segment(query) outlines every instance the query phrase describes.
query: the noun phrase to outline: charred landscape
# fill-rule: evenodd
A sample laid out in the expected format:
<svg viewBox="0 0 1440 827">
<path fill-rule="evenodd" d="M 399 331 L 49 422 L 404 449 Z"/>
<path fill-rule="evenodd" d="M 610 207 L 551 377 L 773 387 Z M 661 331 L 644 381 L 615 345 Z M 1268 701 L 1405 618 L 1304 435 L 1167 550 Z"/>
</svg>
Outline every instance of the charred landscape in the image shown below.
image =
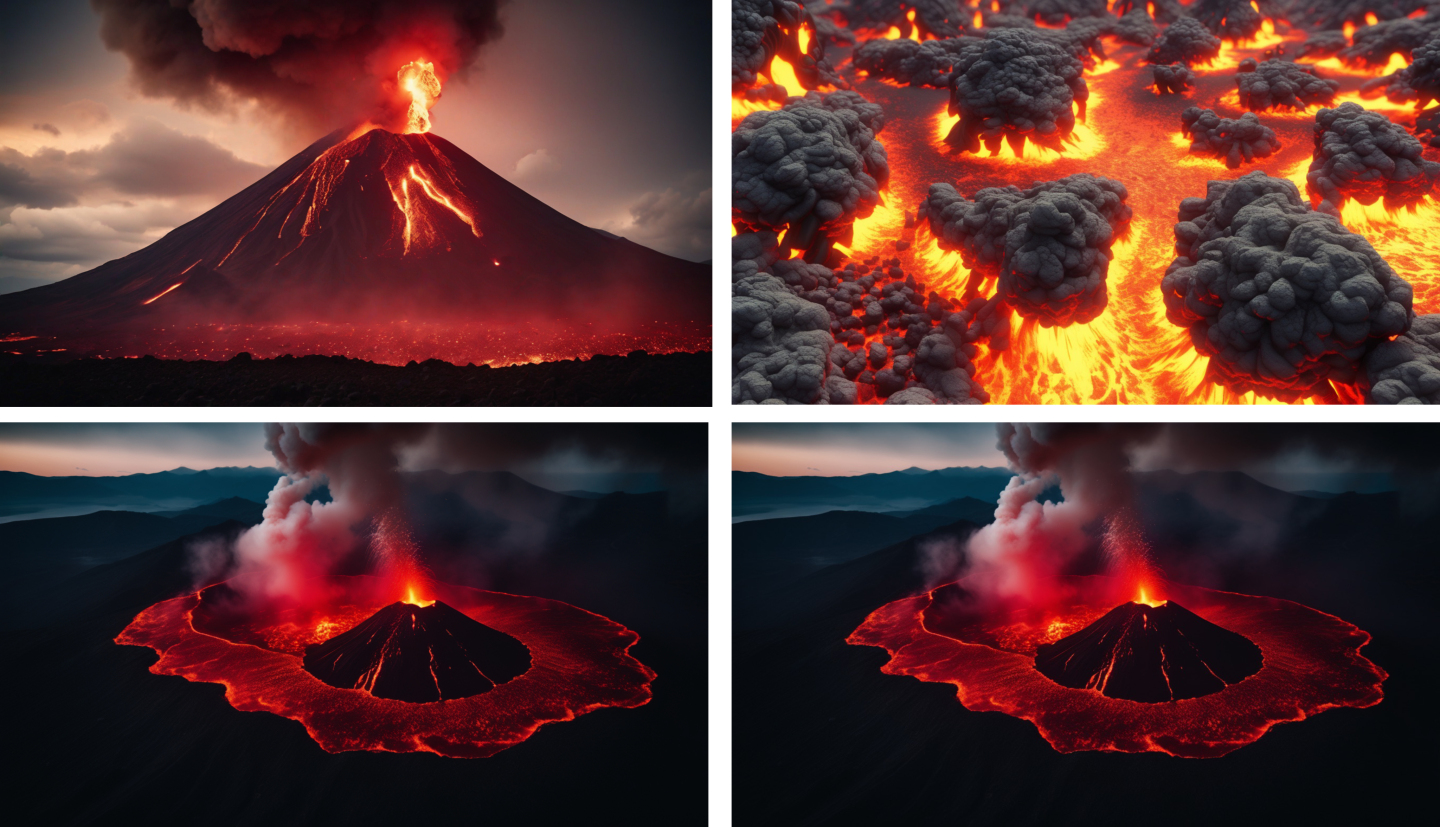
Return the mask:
<svg viewBox="0 0 1440 827">
<path fill-rule="evenodd" d="M 1436 16 L 1419 3 L 1191 2 L 961 2 L 736 0 L 732 79 L 732 401 L 737 404 L 1433 403 L 1435 353 L 1409 330 L 1428 330 L 1437 311 L 1435 107 Z"/>
<path fill-rule="evenodd" d="M 1434 474 L 1392 454 L 1427 430 L 1417 426 L 1336 426 L 1305 435 L 1301 426 L 1211 426 L 1124 426 L 1020 427 L 1019 467 L 1060 469 L 1041 498 L 1052 506 L 1007 510 L 997 489 L 987 514 L 963 510 L 939 491 L 933 507 L 889 514 L 852 511 L 741 521 L 736 526 L 736 745 L 736 819 L 758 824 L 817 824 L 901 821 L 983 824 L 1172 822 L 1176 824 L 1314 822 L 1397 818 L 1423 804 L 1424 769 L 1437 720 L 1428 696 L 1438 649 L 1424 630 L 1440 617 L 1432 586 L 1437 573 L 1425 540 L 1437 527 Z M 1111 521 L 1078 519 L 1085 531 L 1065 539 L 1072 525 L 1048 537 L 1072 551 L 1037 561 L 1041 549 L 993 557 L 1000 537 L 1012 553 L 1030 529 L 1090 513 L 1117 487 L 1125 489 L 1135 521 L 1118 534 L 1147 544 L 1148 596 L 1115 584 L 1132 578 L 1118 564 Z M 1297 473 L 1280 489 L 1243 472 L 1205 469 L 1242 457 L 1272 456 L 1300 443 L 1330 445 L 1321 455 L 1371 456 L 1370 470 L 1339 486 Z M 1333 643 L 1335 674 L 1281 680 L 1284 686 L 1328 694 L 1354 679 L 1350 700 L 1323 702 L 1297 720 L 1289 699 L 1277 706 L 1280 723 L 1235 729 L 1238 740 L 1219 746 L 1217 734 L 1263 708 L 1275 668 L 1316 668 Z M 1184 472 L 1160 468 L 1100 474 L 1109 437 L 1148 445 L 1174 458 L 1207 450 L 1224 458 Z M 975 596 L 998 593 L 998 560 L 1040 605 L 1067 606 L 1067 587 L 1102 595 L 1030 622 L 1020 601 L 998 616 Z M 1207 713 L 1192 736 L 1174 728 L 1202 707 Z M 1059 567 L 1061 581 L 1037 577 Z"/>
<path fill-rule="evenodd" d="M 12 737 L 31 746 L 6 785 L 20 821 L 62 824 L 105 822 L 335 824 L 391 820 L 467 820 L 481 799 L 493 819 L 550 821 L 596 819 L 660 824 L 703 819 L 705 803 L 705 476 L 688 465 L 698 455 L 682 431 L 651 425 L 644 437 L 670 454 L 662 488 L 634 494 L 548 490 L 507 471 L 409 471 L 376 477 L 395 429 L 365 426 L 288 440 L 287 476 L 271 469 L 269 506 L 242 497 L 156 514 L 125 510 L 173 504 L 187 473 L 103 479 L 43 477 L 44 501 L 6 490 L 4 656 L 15 670 L 44 672 L 44 680 L 6 682 L 4 701 L 30 711 L 12 721 Z M 598 445 L 596 433 L 542 438 L 511 431 L 506 448 L 477 447 L 449 428 L 442 440 L 456 457 L 518 457 L 543 445 Z M 404 509 L 363 525 L 359 549 L 337 556 L 330 529 L 385 501 Z M 327 468 L 328 485 L 297 484 L 301 468 Z M 633 456 L 640 439 L 618 436 L 610 457 Z M 250 497 L 265 472 L 253 468 L 239 488 Z M 95 513 L 35 519 L 64 507 Z M 421 439 L 431 426 L 401 426 L 411 439 Z M 202 498 L 218 488 L 213 482 L 190 489 Z"/>
</svg>

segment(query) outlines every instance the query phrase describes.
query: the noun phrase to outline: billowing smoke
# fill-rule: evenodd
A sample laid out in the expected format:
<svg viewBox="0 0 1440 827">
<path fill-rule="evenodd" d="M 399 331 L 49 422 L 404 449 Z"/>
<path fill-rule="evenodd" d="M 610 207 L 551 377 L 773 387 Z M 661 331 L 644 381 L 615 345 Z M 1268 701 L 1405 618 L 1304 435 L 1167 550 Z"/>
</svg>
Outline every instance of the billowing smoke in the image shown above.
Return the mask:
<svg viewBox="0 0 1440 827">
<path fill-rule="evenodd" d="M 1426 425 L 1396 425 L 1374 428 L 1319 424 L 997 424 L 998 443 L 1015 475 L 1000 496 L 994 522 L 971 534 L 961 555 L 948 546 L 922 549 L 920 564 L 929 588 L 963 576 L 968 592 L 988 606 L 1043 605 L 1054 597 L 1056 577 L 1079 569 L 1083 557 L 1096 548 L 1097 531 L 1105 568 L 1128 590 L 1139 584 L 1155 584 L 1158 577 L 1142 527 L 1132 475 L 1136 467 L 1158 467 L 1183 472 L 1247 469 L 1281 457 L 1306 457 L 1325 461 L 1333 467 L 1388 472 L 1428 499 L 1423 508 L 1432 508 L 1440 464 L 1440 445 L 1429 439 Z M 1058 484 L 1062 502 L 1042 501 L 1042 495 Z"/>
<path fill-rule="evenodd" d="M 369 119 L 383 126 L 402 125 L 409 99 L 397 89 L 396 74 L 401 66 L 416 59 L 431 61 L 441 81 L 472 66 L 482 46 L 502 35 L 498 12 L 502 0 L 310 0 L 301 4 L 282 0 L 91 0 L 101 19 L 101 35 L 107 47 L 128 57 L 133 84 L 143 94 L 213 111 L 226 111 L 238 103 L 258 102 L 260 111 L 279 115 L 308 137 Z"/>
<path fill-rule="evenodd" d="M 420 552 L 412 536 L 407 504 L 407 468 L 413 466 L 451 472 L 508 469 L 557 457 L 577 457 L 588 467 L 652 468 L 671 492 L 670 507 L 677 510 L 703 507 L 704 444 L 670 426 L 490 424 L 486 425 L 310 424 L 265 426 L 266 444 L 284 475 L 269 494 L 262 522 L 239 535 L 228 555 L 211 548 L 197 549 L 191 568 L 202 582 L 228 577 L 232 588 L 254 602 L 303 601 L 310 597 L 315 577 L 341 572 L 410 577 L 424 572 Z M 328 502 L 313 497 L 323 485 L 330 494 Z M 522 515 L 508 514 L 507 519 L 520 522 Z M 216 563 L 229 564 L 226 570 L 216 571 Z"/>
</svg>

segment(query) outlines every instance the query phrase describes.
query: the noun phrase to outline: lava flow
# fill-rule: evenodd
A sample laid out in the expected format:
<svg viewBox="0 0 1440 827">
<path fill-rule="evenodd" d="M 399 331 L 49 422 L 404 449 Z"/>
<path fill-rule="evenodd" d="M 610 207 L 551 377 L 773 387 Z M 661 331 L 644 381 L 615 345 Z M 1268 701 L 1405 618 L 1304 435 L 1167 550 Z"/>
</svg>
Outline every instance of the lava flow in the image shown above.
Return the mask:
<svg viewBox="0 0 1440 827">
<path fill-rule="evenodd" d="M 1191 330 L 1169 316 L 1161 280 L 1177 257 L 1175 227 L 1182 199 L 1206 197 L 1208 183 L 1259 171 L 1297 183 L 1301 197 L 1320 200 L 1307 174 L 1320 141 L 1315 118 L 1322 109 L 1355 102 L 1420 138 L 1424 161 L 1440 161 L 1440 153 L 1416 123 L 1425 99 L 1407 86 L 1409 51 L 1357 57 L 1372 26 L 1349 26 L 1343 40 L 1324 53 L 1314 32 L 1268 16 L 1248 38 L 1220 32 L 1213 55 L 1175 62 L 1179 93 L 1160 94 L 1155 80 L 1173 59 L 1151 61 L 1151 46 L 1175 25 L 1144 14 L 1145 4 L 1116 3 L 1073 17 L 1021 19 L 1033 3 L 1009 2 L 995 5 L 936 4 L 960 9 L 953 32 L 941 38 L 864 31 L 850 21 L 848 37 L 829 37 L 823 55 L 843 83 L 839 88 L 803 74 L 784 85 L 789 95 L 810 95 L 808 104 L 764 90 L 790 66 L 781 48 L 753 86 L 733 84 L 732 126 L 738 139 L 752 134 L 754 167 L 736 175 L 732 234 L 755 238 L 735 255 L 782 282 L 785 290 L 828 310 L 833 346 L 817 345 L 823 322 L 802 317 L 775 288 L 738 287 L 735 401 L 846 402 L 985 401 L 1010 404 L 1362 403 L 1368 394 L 1361 352 L 1397 335 L 1389 329 L 1349 348 L 1348 365 L 1300 388 L 1251 366 L 1258 359 L 1284 376 L 1290 369 L 1252 342 L 1248 354 L 1230 341 L 1250 334 L 1249 318 L 1231 324 L 1218 354 L 1198 351 Z M 1124 185 L 1126 216 L 1111 215 L 1102 242 L 1091 228 L 1067 238 L 1069 223 L 1036 230 L 1024 267 L 1065 269 L 1064 285 L 1051 291 L 1073 299 L 1082 280 L 1096 312 L 1059 320 L 1024 307 L 1041 289 L 1005 284 L 1015 268 L 997 252 L 1025 227 L 981 228 L 982 209 L 945 224 L 965 239 L 938 237 L 933 186 L 952 185 L 964 199 L 981 199 L 982 189 L 1058 183 L 1072 175 L 1102 176 Z M 1419 198 L 1362 203 L 1361 196 L 1347 197 L 1337 211 L 1342 227 L 1362 237 L 1413 290 L 1415 315 L 1440 313 L 1440 201 L 1427 185 Z M 771 138 L 756 121 L 785 106 L 848 112 L 856 122 L 823 174 L 855 181 L 846 192 L 817 172 L 809 192 L 782 174 L 791 168 L 778 159 L 761 175 Z M 1227 119 L 1226 138 L 1250 109 L 1274 135 L 1260 152 L 1235 150 L 1234 159 L 1193 151 L 1180 116 L 1193 106 Z M 1003 69 L 1016 79 L 1008 92 L 982 85 L 1001 73 L 998 57 L 968 55 L 988 42 L 1027 55 L 1033 66 L 1060 66 L 1067 51 L 1084 71 Z M 1285 69 L 1284 84 L 1311 83 L 1298 99 L 1279 101 L 1281 81 L 1248 85 L 1245 105 L 1236 88 L 1259 64 L 1260 74 Z M 747 340 L 754 298 L 774 307 L 768 322 L 797 331 Z M 826 4 L 806 4 L 808 13 L 844 28 L 844 14 Z M 925 348 L 919 329 L 953 328 L 949 341 Z M 1066 103 L 1054 122 L 1040 121 L 1035 111 L 1052 98 Z M 1244 364 L 1247 382 L 1211 364 L 1223 358 Z M 815 367 L 780 352 L 820 347 Z M 798 381 L 783 373 L 791 364 L 820 373 L 816 380 Z M 807 197 L 831 210 L 822 220 L 803 214 Z M 958 105 L 989 106 L 962 122 Z M 1041 242 L 1057 233 L 1063 240 L 1055 256 Z M 1339 174 L 1369 179 L 1379 174 L 1351 169 Z M 925 6 L 901 2 L 874 5 L 914 10 Z M 1435 32 L 1437 14 L 1415 20 Z M 968 328 L 949 321 L 964 310 Z"/>
<path fill-rule="evenodd" d="M 393 91 L 404 114 L 327 134 L 251 186 L 139 251 L 54 284 L 0 296 L 0 333 L 44 338 L 73 352 L 100 355 L 227 359 L 243 351 L 258 355 L 339 355 L 393 364 L 434 359 L 497 365 L 620 354 L 636 349 L 697 352 L 710 349 L 709 266 L 681 260 L 575 222 L 512 184 L 431 130 L 430 108 L 440 99 L 442 83 L 433 63 L 418 58 L 399 69 Z"/>
<path fill-rule="evenodd" d="M 1163 583 L 1164 600 L 1153 600 L 1143 593 L 1116 607 L 1116 591 L 1127 581 L 1105 577 L 1064 577 L 1059 585 L 1062 597 L 1051 610 L 1034 609 L 989 615 L 971 610 L 964 580 L 877 608 L 847 639 L 848 644 L 882 647 L 892 656 L 882 672 L 955 685 L 959 702 L 972 711 L 997 711 L 1030 721 L 1057 751 L 1163 752 L 1178 757 L 1219 757 L 1257 740 L 1276 724 L 1297 721 L 1335 707 L 1368 707 L 1380 703 L 1386 673 L 1359 653 L 1371 636 L 1343 620 L 1289 601 Z"/>
<path fill-rule="evenodd" d="M 633 708 L 649 703 L 654 673 L 628 653 L 639 636 L 619 624 L 562 602 L 435 583 L 408 587 L 404 599 L 394 600 L 392 579 L 364 576 L 330 576 L 312 585 L 323 595 L 307 605 L 261 612 L 244 609 L 226 583 L 152 605 L 138 615 L 115 640 L 119 644 L 151 647 L 161 655 L 150 672 L 225 685 L 227 699 L 236 710 L 269 712 L 298 721 L 325 751 L 431 752 L 452 757 L 486 757 L 526 740 L 543 724 L 568 720 L 603 707 Z"/>
</svg>

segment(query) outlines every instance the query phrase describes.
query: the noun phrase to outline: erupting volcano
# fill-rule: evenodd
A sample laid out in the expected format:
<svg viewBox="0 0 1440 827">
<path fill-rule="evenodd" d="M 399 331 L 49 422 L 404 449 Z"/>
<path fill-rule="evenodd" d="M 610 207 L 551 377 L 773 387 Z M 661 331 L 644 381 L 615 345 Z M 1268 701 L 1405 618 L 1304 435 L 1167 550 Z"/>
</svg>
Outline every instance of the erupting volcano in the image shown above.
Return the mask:
<svg viewBox="0 0 1440 827">
<path fill-rule="evenodd" d="M 737 3 L 732 91 L 733 401 L 738 404 L 1333 403 L 1434 402 L 1433 346 L 1405 334 L 1440 311 L 1436 182 L 1440 169 L 1434 101 L 1440 94 L 1440 15 L 1414 4 L 1342 4 L 1226 0 L 1162 3 L 1007 0 L 963 2 L 746 0 Z"/>
<path fill-rule="evenodd" d="M 353 356 L 393 365 L 431 358 L 496 366 L 646 350 L 653 353 L 709 350 L 708 269 L 581 225 L 516 187 L 431 130 L 429 108 L 440 97 L 441 85 L 430 62 L 418 59 L 400 68 L 395 85 L 406 109 L 388 128 L 371 122 L 327 134 L 253 185 L 139 251 L 55 284 L 0 297 L 0 326 L 20 348 L 65 349 L 111 357 L 143 355 L 222 359 L 243 351 L 259 357 L 312 354 Z"/>
<path fill-rule="evenodd" d="M 411 602 L 396 602 L 382 609 L 352 629 L 306 649 L 303 661 L 305 670 L 333 687 L 362 689 L 377 697 L 420 703 L 463 698 L 488 692 L 525 672 L 532 664 L 528 649 L 511 636 L 494 630 L 437 600 L 422 606 Z"/>
<path fill-rule="evenodd" d="M 639 636 L 617 623 L 558 601 L 432 583 L 429 600 L 384 601 L 393 586 L 388 578 L 334 576 L 310 585 L 319 597 L 307 604 L 257 611 L 245 606 L 225 583 L 159 603 L 141 612 L 115 640 L 120 644 L 151 647 L 161 655 L 150 672 L 225 685 L 227 699 L 236 710 L 269 712 L 299 721 L 322 748 L 330 752 L 362 750 L 397 752 L 426 751 L 453 757 L 487 757 L 527 739 L 543 724 L 566 720 L 605 707 L 639 707 L 649 702 L 655 673 L 628 654 Z"/>
<path fill-rule="evenodd" d="M 1035 656 L 1036 670 L 1062 686 L 1097 690 L 1107 697 L 1152 703 L 1210 695 L 1259 671 L 1262 663 L 1261 651 L 1248 639 L 1219 627 L 1169 600 L 1153 605 L 1142 600 L 1117 606 L 1092 624 L 1055 642 L 1040 645 Z"/>
<path fill-rule="evenodd" d="M 978 612 L 964 580 L 879 607 L 848 638 L 849 644 L 882 647 L 892 656 L 882 671 L 956 686 L 958 700 L 970 711 L 1000 711 L 1032 722 L 1057 751 L 1163 752 L 1180 757 L 1218 757 L 1259 739 L 1275 724 L 1300 720 L 1336 706 L 1367 707 L 1380 703 L 1386 673 L 1360 654 L 1370 635 L 1335 617 L 1288 601 L 1165 583 L 1166 601 L 1111 603 L 1120 581 L 1106 577 L 1067 577 L 1055 586 L 1060 598 L 1053 607 L 999 612 Z"/>
</svg>

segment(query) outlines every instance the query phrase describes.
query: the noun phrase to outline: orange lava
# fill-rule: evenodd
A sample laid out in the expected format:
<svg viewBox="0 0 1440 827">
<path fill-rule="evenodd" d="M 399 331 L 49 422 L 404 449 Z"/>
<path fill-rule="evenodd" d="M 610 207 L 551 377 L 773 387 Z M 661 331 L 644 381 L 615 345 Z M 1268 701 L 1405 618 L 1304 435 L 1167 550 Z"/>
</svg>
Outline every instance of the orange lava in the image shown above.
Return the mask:
<svg viewBox="0 0 1440 827">
<path fill-rule="evenodd" d="M 152 647 L 160 656 L 150 672 L 226 686 L 226 698 L 236 710 L 272 713 L 299 721 L 322 749 L 334 753 L 349 751 L 430 752 L 450 757 L 485 758 L 528 739 L 541 725 L 567 720 L 604 707 L 636 708 L 649 702 L 655 673 L 628 653 L 640 637 L 616 622 L 558 601 L 432 583 L 433 595 L 485 625 L 517 638 L 531 650 L 532 666 L 526 673 L 481 695 L 434 703 L 411 703 L 375 697 L 362 690 L 331 687 L 305 671 L 300 660 L 305 646 L 345 632 L 391 601 L 376 593 L 374 577 L 331 577 L 325 584 L 333 602 L 323 607 L 279 613 L 258 623 L 224 619 L 223 584 L 158 603 L 140 613 L 115 640 L 118 644 Z"/>
<path fill-rule="evenodd" d="M 1224 118 L 1240 117 L 1233 67 L 1282 41 L 1292 52 L 1306 35 L 1270 24 L 1253 43 L 1226 43 L 1214 64 L 1197 71 L 1196 88 L 1183 95 L 1156 95 L 1142 48 L 1117 43 L 1106 61 L 1085 74 L 1091 93 L 1085 116 L 1062 151 L 1026 144 L 1021 155 L 1004 146 L 998 155 L 958 153 L 942 142 L 955 119 L 947 114 L 948 90 L 899 87 L 875 78 L 851 77 L 855 90 L 885 108 L 886 124 L 879 138 L 887 148 L 890 176 L 884 196 L 886 206 L 856 223 L 852 243 L 837 249 L 857 260 L 898 258 L 903 269 L 929 289 L 954 300 L 993 293 L 996 280 L 972 278 L 957 254 L 941 251 L 923 223 L 913 230 L 904 228 L 903 214 L 914 213 L 932 183 L 949 182 L 969 197 L 985 186 L 1020 186 L 1083 172 L 1114 178 L 1126 185 L 1134 215 L 1128 235 L 1113 246 L 1107 281 L 1108 303 L 1103 313 L 1086 323 L 1050 328 L 1014 314 L 1009 348 L 997 353 L 980 341 L 975 378 L 997 404 L 1188 403 L 1283 404 L 1282 398 L 1232 390 L 1209 377 L 1209 358 L 1195 351 L 1187 330 L 1168 322 L 1160 290 L 1161 277 L 1174 258 L 1173 227 L 1182 198 L 1204 196 L 1209 179 L 1233 179 L 1254 170 L 1289 179 L 1299 167 L 1301 189 L 1313 148 L 1313 107 L 1310 111 L 1258 113 L 1282 142 L 1278 153 L 1231 171 L 1220 160 L 1189 155 L 1188 141 L 1177 140 L 1182 110 L 1193 105 L 1211 108 Z M 1350 230 L 1364 235 L 1397 272 L 1414 286 L 1416 314 L 1440 312 L 1440 206 L 1428 201 L 1410 212 L 1347 206 L 1341 219 Z M 1361 81 L 1386 73 L 1381 68 L 1334 73 L 1322 68 L 1319 73 L 1342 83 L 1337 102 L 1354 99 L 1403 123 L 1415 107 L 1358 98 Z M 1352 386 L 1333 383 L 1300 404 L 1360 403 L 1364 397 Z M 838 49 L 828 59 L 843 67 L 844 51 Z M 861 402 L 882 401 L 861 388 Z M 1425 157 L 1440 160 L 1440 150 L 1427 148 Z M 907 250 L 897 252 L 896 241 L 910 242 Z M 883 325 L 872 341 L 889 332 Z"/>
<path fill-rule="evenodd" d="M 396 75 L 401 89 L 411 97 L 407 116 L 406 134 L 430 132 L 431 122 L 428 113 L 430 108 L 441 95 L 441 84 L 434 72 L 434 64 L 428 61 L 416 60 L 404 65 Z"/>
<path fill-rule="evenodd" d="M 1145 703 L 1107 697 L 1094 689 L 1062 687 L 1034 669 L 1036 648 L 1080 630 L 1114 607 L 1118 580 L 1099 577 L 1068 577 L 1060 584 L 1067 596 L 1052 610 L 1033 610 L 981 617 L 960 608 L 963 581 L 891 603 L 872 612 L 846 642 L 883 648 L 892 655 L 882 672 L 955 685 L 959 702 L 971 711 L 996 711 L 1030 721 L 1057 751 L 1161 752 L 1182 758 L 1219 757 L 1257 740 L 1277 724 L 1298 721 L 1335 707 L 1371 707 L 1381 702 L 1386 672 L 1359 654 L 1371 636 L 1343 620 L 1293 602 L 1165 583 L 1165 594 L 1212 623 L 1244 636 L 1261 648 L 1265 660 L 1259 672 L 1212 694 L 1165 703 Z"/>
</svg>

